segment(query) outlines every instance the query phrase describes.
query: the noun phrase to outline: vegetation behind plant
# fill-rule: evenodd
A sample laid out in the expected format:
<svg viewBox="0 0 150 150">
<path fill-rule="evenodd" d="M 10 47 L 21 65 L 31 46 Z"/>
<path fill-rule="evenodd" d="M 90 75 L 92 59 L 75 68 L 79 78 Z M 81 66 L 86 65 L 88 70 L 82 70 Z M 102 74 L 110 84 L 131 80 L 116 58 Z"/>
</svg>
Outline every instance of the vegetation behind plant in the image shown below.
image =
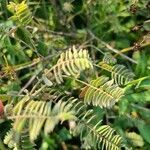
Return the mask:
<svg viewBox="0 0 150 150">
<path fill-rule="evenodd" d="M 0 149 L 29 150 L 37 149 L 44 150 L 50 150 L 61 149 L 65 150 L 92 149 L 96 149 L 117 150 L 121 149 L 132 150 L 149 150 L 150 146 L 150 51 L 150 2 L 147 0 L 135 0 L 131 1 L 127 0 L 57 0 L 0 0 L 0 87 Z"/>
</svg>

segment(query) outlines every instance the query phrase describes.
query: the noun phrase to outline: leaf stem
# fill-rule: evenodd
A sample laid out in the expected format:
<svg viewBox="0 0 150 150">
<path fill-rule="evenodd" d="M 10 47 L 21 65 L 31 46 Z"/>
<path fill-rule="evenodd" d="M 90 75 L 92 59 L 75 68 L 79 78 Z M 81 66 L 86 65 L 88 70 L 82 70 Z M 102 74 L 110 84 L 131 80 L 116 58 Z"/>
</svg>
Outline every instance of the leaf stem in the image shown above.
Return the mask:
<svg viewBox="0 0 150 150">
<path fill-rule="evenodd" d="M 146 77 L 142 77 L 138 79 L 136 79 L 126 84 L 128 85 L 132 85 L 140 82 L 144 80 L 145 79 L 146 79 L 150 78 L 150 76 L 144 76 Z"/>
</svg>

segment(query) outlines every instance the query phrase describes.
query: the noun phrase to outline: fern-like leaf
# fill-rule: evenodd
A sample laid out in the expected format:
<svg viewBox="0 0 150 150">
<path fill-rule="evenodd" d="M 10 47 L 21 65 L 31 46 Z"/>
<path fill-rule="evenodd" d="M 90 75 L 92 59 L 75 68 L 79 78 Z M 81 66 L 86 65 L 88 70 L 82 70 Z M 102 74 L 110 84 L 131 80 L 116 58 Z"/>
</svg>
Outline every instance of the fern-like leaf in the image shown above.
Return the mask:
<svg viewBox="0 0 150 150">
<path fill-rule="evenodd" d="M 24 130 L 19 134 L 16 132 L 11 128 L 10 131 L 8 131 L 4 139 L 4 142 L 7 146 L 8 144 L 8 147 L 14 150 L 21 150 L 19 149 L 24 150 L 34 150 L 34 148 L 35 144 L 30 141 L 28 131 L 26 130 Z"/>
<path fill-rule="evenodd" d="M 113 129 L 110 126 L 106 125 L 101 125 L 101 121 L 95 114 L 92 109 L 88 109 L 88 105 L 76 98 L 70 97 L 67 96 L 67 95 L 54 90 L 49 90 L 49 94 L 52 95 L 51 100 L 52 98 L 52 102 L 48 102 L 44 101 L 35 101 L 31 100 L 28 96 L 25 97 L 20 101 L 17 104 L 13 109 L 12 116 L 9 117 L 13 120 L 14 120 L 13 127 L 13 131 L 16 133 L 20 133 L 20 135 L 25 128 L 29 130 L 29 137 L 31 142 L 36 139 L 38 135 L 42 128 L 42 126 L 46 134 L 53 130 L 54 128 L 58 123 L 60 121 L 62 122 L 66 120 L 72 120 L 76 121 L 76 127 L 72 129 L 72 133 L 75 135 L 76 134 L 80 134 L 81 141 L 85 142 L 82 146 L 83 148 L 87 148 L 87 147 L 91 149 L 94 148 L 105 148 L 109 150 L 118 150 L 121 146 L 121 138 L 119 135 L 115 134 Z M 52 103 L 53 102 L 55 103 L 53 107 Z M 48 91 L 49 87 L 48 89 L 47 87 L 47 93 Z"/>
<path fill-rule="evenodd" d="M 11 19 L 20 25 L 24 25 L 22 26 L 28 25 L 31 21 L 32 18 L 31 13 L 29 9 L 27 3 L 26 5 L 26 1 L 22 1 L 21 3 L 17 3 L 11 2 L 7 5 L 8 10 L 12 12 L 13 14 L 13 16 L 9 19 Z"/>
<path fill-rule="evenodd" d="M 134 76 L 135 76 L 133 72 L 132 72 L 124 66 L 122 65 L 117 64 L 113 66 L 112 66 L 104 62 L 100 62 L 99 64 L 101 68 L 107 70 L 109 72 L 111 72 L 111 78 L 115 81 L 113 82 L 119 85 L 119 86 L 124 85 L 125 85 L 131 81 L 133 80 Z"/>
<path fill-rule="evenodd" d="M 74 108 L 76 112 L 76 116 L 80 119 L 79 120 L 75 128 L 71 130 L 74 135 L 80 134 L 80 138 L 84 141 L 84 144 L 81 146 L 85 149 L 92 149 L 92 148 L 96 149 L 117 150 L 121 149 L 122 143 L 122 139 L 120 135 L 116 134 L 114 129 L 107 125 L 101 125 L 101 121 L 102 122 L 94 113 L 92 109 L 87 109 L 87 105 L 82 102 L 74 99 L 72 102 L 73 102 L 73 108 Z"/>
<path fill-rule="evenodd" d="M 128 69 L 126 67 L 122 65 L 116 65 L 113 67 L 112 74 L 112 78 L 115 80 L 113 81 L 119 85 L 123 85 L 128 83 L 133 80 L 134 76 L 135 76 L 134 73 L 133 73 Z"/>
<path fill-rule="evenodd" d="M 108 53 L 105 53 L 103 58 L 103 62 L 108 64 L 113 65 L 117 63 L 117 60 L 111 55 L 113 54 L 106 52 Z"/>
<path fill-rule="evenodd" d="M 58 84 L 62 83 L 63 81 L 63 75 L 72 76 L 77 77 L 79 75 L 82 70 L 93 68 L 93 66 L 88 53 L 87 50 L 81 50 L 83 49 L 77 50 L 74 45 L 73 48 L 72 48 L 67 51 L 62 53 L 60 56 L 59 60 L 58 60 L 56 65 L 45 74 L 48 79 L 49 74 L 52 73 L 54 76 Z"/>
<path fill-rule="evenodd" d="M 94 147 L 98 147 L 98 149 L 115 150 L 120 150 L 121 145 L 122 141 L 122 138 L 118 135 L 113 133 L 116 131 L 110 127 L 111 126 L 105 125 L 96 124 L 95 127 L 94 127 L 90 129 L 90 128 L 89 126 L 90 132 L 86 138 L 83 140 L 85 140 L 84 142 L 89 144 L 90 148 L 91 146 Z M 88 140 L 92 139 L 93 143 L 90 141 Z M 83 144 L 86 146 L 88 145 Z"/>
<path fill-rule="evenodd" d="M 96 79 L 91 81 L 88 86 L 84 87 L 81 92 L 80 97 L 84 97 L 84 102 L 88 104 L 91 104 L 92 102 L 92 105 L 97 106 L 110 108 L 112 106 L 123 96 L 124 90 L 116 85 L 118 84 L 113 84 L 113 80 L 108 81 L 109 79 L 108 77 L 102 76 Z"/>
<path fill-rule="evenodd" d="M 9 130 L 5 136 L 4 140 L 4 144 L 8 145 L 9 148 L 14 149 L 12 148 L 17 148 L 17 144 L 14 139 L 14 134 L 13 130 L 10 130 L 10 132 Z"/>
<path fill-rule="evenodd" d="M 20 101 L 19 102 L 14 108 L 13 111 L 12 119 L 16 119 L 14 121 L 14 127 L 13 125 L 14 130 L 20 133 L 23 129 L 24 128 L 26 123 L 30 124 L 29 125 L 29 130 L 30 140 L 32 141 L 36 139 L 40 132 L 43 126 L 44 126 L 44 130 L 45 134 L 46 134 L 52 131 L 54 128 L 59 122 L 60 121 L 62 122 L 66 120 L 70 120 L 75 119 L 74 113 L 75 112 L 71 110 L 71 104 L 69 104 L 66 102 L 58 101 L 52 108 L 52 102 L 48 102 L 40 101 L 28 100 L 24 99 Z"/>
</svg>

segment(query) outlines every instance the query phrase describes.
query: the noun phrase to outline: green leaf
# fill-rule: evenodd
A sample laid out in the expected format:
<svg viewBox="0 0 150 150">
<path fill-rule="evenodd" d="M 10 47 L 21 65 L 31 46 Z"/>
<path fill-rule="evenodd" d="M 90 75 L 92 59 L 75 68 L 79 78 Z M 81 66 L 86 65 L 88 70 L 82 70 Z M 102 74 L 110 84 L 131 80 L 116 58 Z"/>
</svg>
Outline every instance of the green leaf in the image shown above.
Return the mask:
<svg viewBox="0 0 150 150">
<path fill-rule="evenodd" d="M 136 76 L 140 77 L 145 76 L 146 76 L 147 72 L 146 74 L 147 70 L 147 56 L 145 52 L 146 51 L 139 52 L 141 51 L 137 51 L 133 53 L 133 58 L 135 61 L 136 59 L 138 63 L 135 68 L 135 72 Z"/>
<path fill-rule="evenodd" d="M 128 95 L 126 95 L 120 100 L 124 101 L 122 100 L 126 99 L 133 102 L 146 102 L 150 101 L 150 91 L 140 91 L 142 92 L 135 93 Z"/>
<path fill-rule="evenodd" d="M 148 124 L 146 124 L 143 122 L 139 123 L 138 124 L 138 128 L 140 132 L 140 133 L 145 140 L 149 143 L 150 143 L 150 125 Z"/>
<path fill-rule="evenodd" d="M 129 106 L 129 101 L 126 99 L 122 100 L 120 100 L 119 103 L 119 113 L 120 115 L 124 115 L 128 110 Z"/>
<path fill-rule="evenodd" d="M 59 137 L 60 137 L 62 141 L 70 140 L 72 137 L 70 133 L 66 128 L 62 128 L 59 132 Z"/>
<path fill-rule="evenodd" d="M 150 75 L 149 77 L 141 81 L 139 85 L 138 84 L 138 88 L 149 89 L 150 89 Z"/>
<path fill-rule="evenodd" d="M 34 49 L 34 47 L 33 42 L 31 38 L 32 36 L 30 32 L 26 29 L 22 27 L 19 27 L 16 32 L 16 35 L 18 39 L 21 39 L 19 40 L 27 46 L 28 45 Z"/>
</svg>

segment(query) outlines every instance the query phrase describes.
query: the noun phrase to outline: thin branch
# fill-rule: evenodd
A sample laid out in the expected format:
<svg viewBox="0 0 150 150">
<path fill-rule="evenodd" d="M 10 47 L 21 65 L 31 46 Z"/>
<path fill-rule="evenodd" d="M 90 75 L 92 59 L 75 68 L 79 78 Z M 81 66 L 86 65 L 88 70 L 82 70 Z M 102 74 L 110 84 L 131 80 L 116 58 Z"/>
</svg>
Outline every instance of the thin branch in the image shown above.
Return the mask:
<svg viewBox="0 0 150 150">
<path fill-rule="evenodd" d="M 127 52 L 135 49 L 135 46 L 133 46 L 131 47 L 125 48 L 121 50 L 120 49 L 120 53 L 126 53 Z M 148 43 L 141 44 L 140 47 L 140 48 L 149 46 L 150 44 L 150 42 L 146 42 Z M 118 54 L 115 55 L 115 56 L 116 57 Z"/>
<path fill-rule="evenodd" d="M 32 76 L 28 82 L 23 86 L 23 89 L 22 87 L 18 94 L 19 95 L 26 89 L 30 86 L 35 79 L 36 77 L 36 75 Z"/>
<path fill-rule="evenodd" d="M 33 87 L 30 92 L 30 94 L 31 96 L 37 87 L 42 81 L 42 79 L 38 80 L 38 81 Z"/>
<path fill-rule="evenodd" d="M 21 94 L 17 94 L 9 93 L 11 94 L 6 93 L 8 94 L 0 94 L 0 97 L 24 97 L 26 95 Z"/>
<path fill-rule="evenodd" d="M 91 35 L 92 36 L 99 42 L 103 44 L 106 48 L 109 48 L 107 49 L 121 56 L 131 62 L 135 64 L 137 64 L 139 63 L 135 60 L 127 56 L 120 51 L 112 47 L 108 44 L 100 39 L 94 34 L 90 31 L 88 31 Z M 146 67 L 150 70 L 150 66 Z M 144 46 L 147 46 L 147 44 L 150 45 L 148 43 Z M 130 47 L 129 49 L 131 49 Z"/>
<path fill-rule="evenodd" d="M 14 66 L 14 70 L 17 71 L 27 68 L 29 68 L 38 64 L 39 63 L 43 62 L 51 58 L 60 54 L 60 52 L 56 52 L 56 54 L 50 55 L 46 56 L 48 57 L 38 58 L 32 62 L 29 62 L 27 63 Z"/>
<path fill-rule="evenodd" d="M 46 30 L 42 29 L 39 29 L 39 31 L 46 32 L 56 36 L 57 35 L 64 36 L 73 37 L 71 38 L 76 38 L 77 37 L 77 33 L 72 32 L 70 33 L 58 31 L 47 30 L 46 28 Z"/>
<path fill-rule="evenodd" d="M 113 52 L 118 54 L 124 58 L 135 64 L 137 64 L 137 61 L 134 60 L 127 56 L 123 54 L 118 50 L 112 47 L 108 44 L 100 39 L 94 34 L 90 31 L 89 32 L 91 35 L 92 36 L 99 42 L 103 44 L 106 48 L 109 48 L 107 49 Z"/>
<path fill-rule="evenodd" d="M 104 52 L 100 49 L 97 47 L 93 45 L 87 44 L 89 45 L 82 46 L 82 48 L 86 48 L 89 47 L 93 48 L 98 51 L 104 55 Z"/>
<path fill-rule="evenodd" d="M 131 106 L 141 110 L 143 111 L 150 112 L 150 110 L 149 109 L 135 104 L 131 104 Z"/>
<path fill-rule="evenodd" d="M 22 88 L 18 94 L 20 95 L 21 93 L 31 85 L 38 75 L 42 70 L 41 68 L 40 70 L 36 71 L 38 70 L 35 70 L 35 73 L 29 80 Z"/>
<path fill-rule="evenodd" d="M 36 92 L 31 95 L 34 97 L 38 94 L 45 88 L 47 87 L 47 85 L 43 85 L 39 90 L 35 91 Z"/>
</svg>

